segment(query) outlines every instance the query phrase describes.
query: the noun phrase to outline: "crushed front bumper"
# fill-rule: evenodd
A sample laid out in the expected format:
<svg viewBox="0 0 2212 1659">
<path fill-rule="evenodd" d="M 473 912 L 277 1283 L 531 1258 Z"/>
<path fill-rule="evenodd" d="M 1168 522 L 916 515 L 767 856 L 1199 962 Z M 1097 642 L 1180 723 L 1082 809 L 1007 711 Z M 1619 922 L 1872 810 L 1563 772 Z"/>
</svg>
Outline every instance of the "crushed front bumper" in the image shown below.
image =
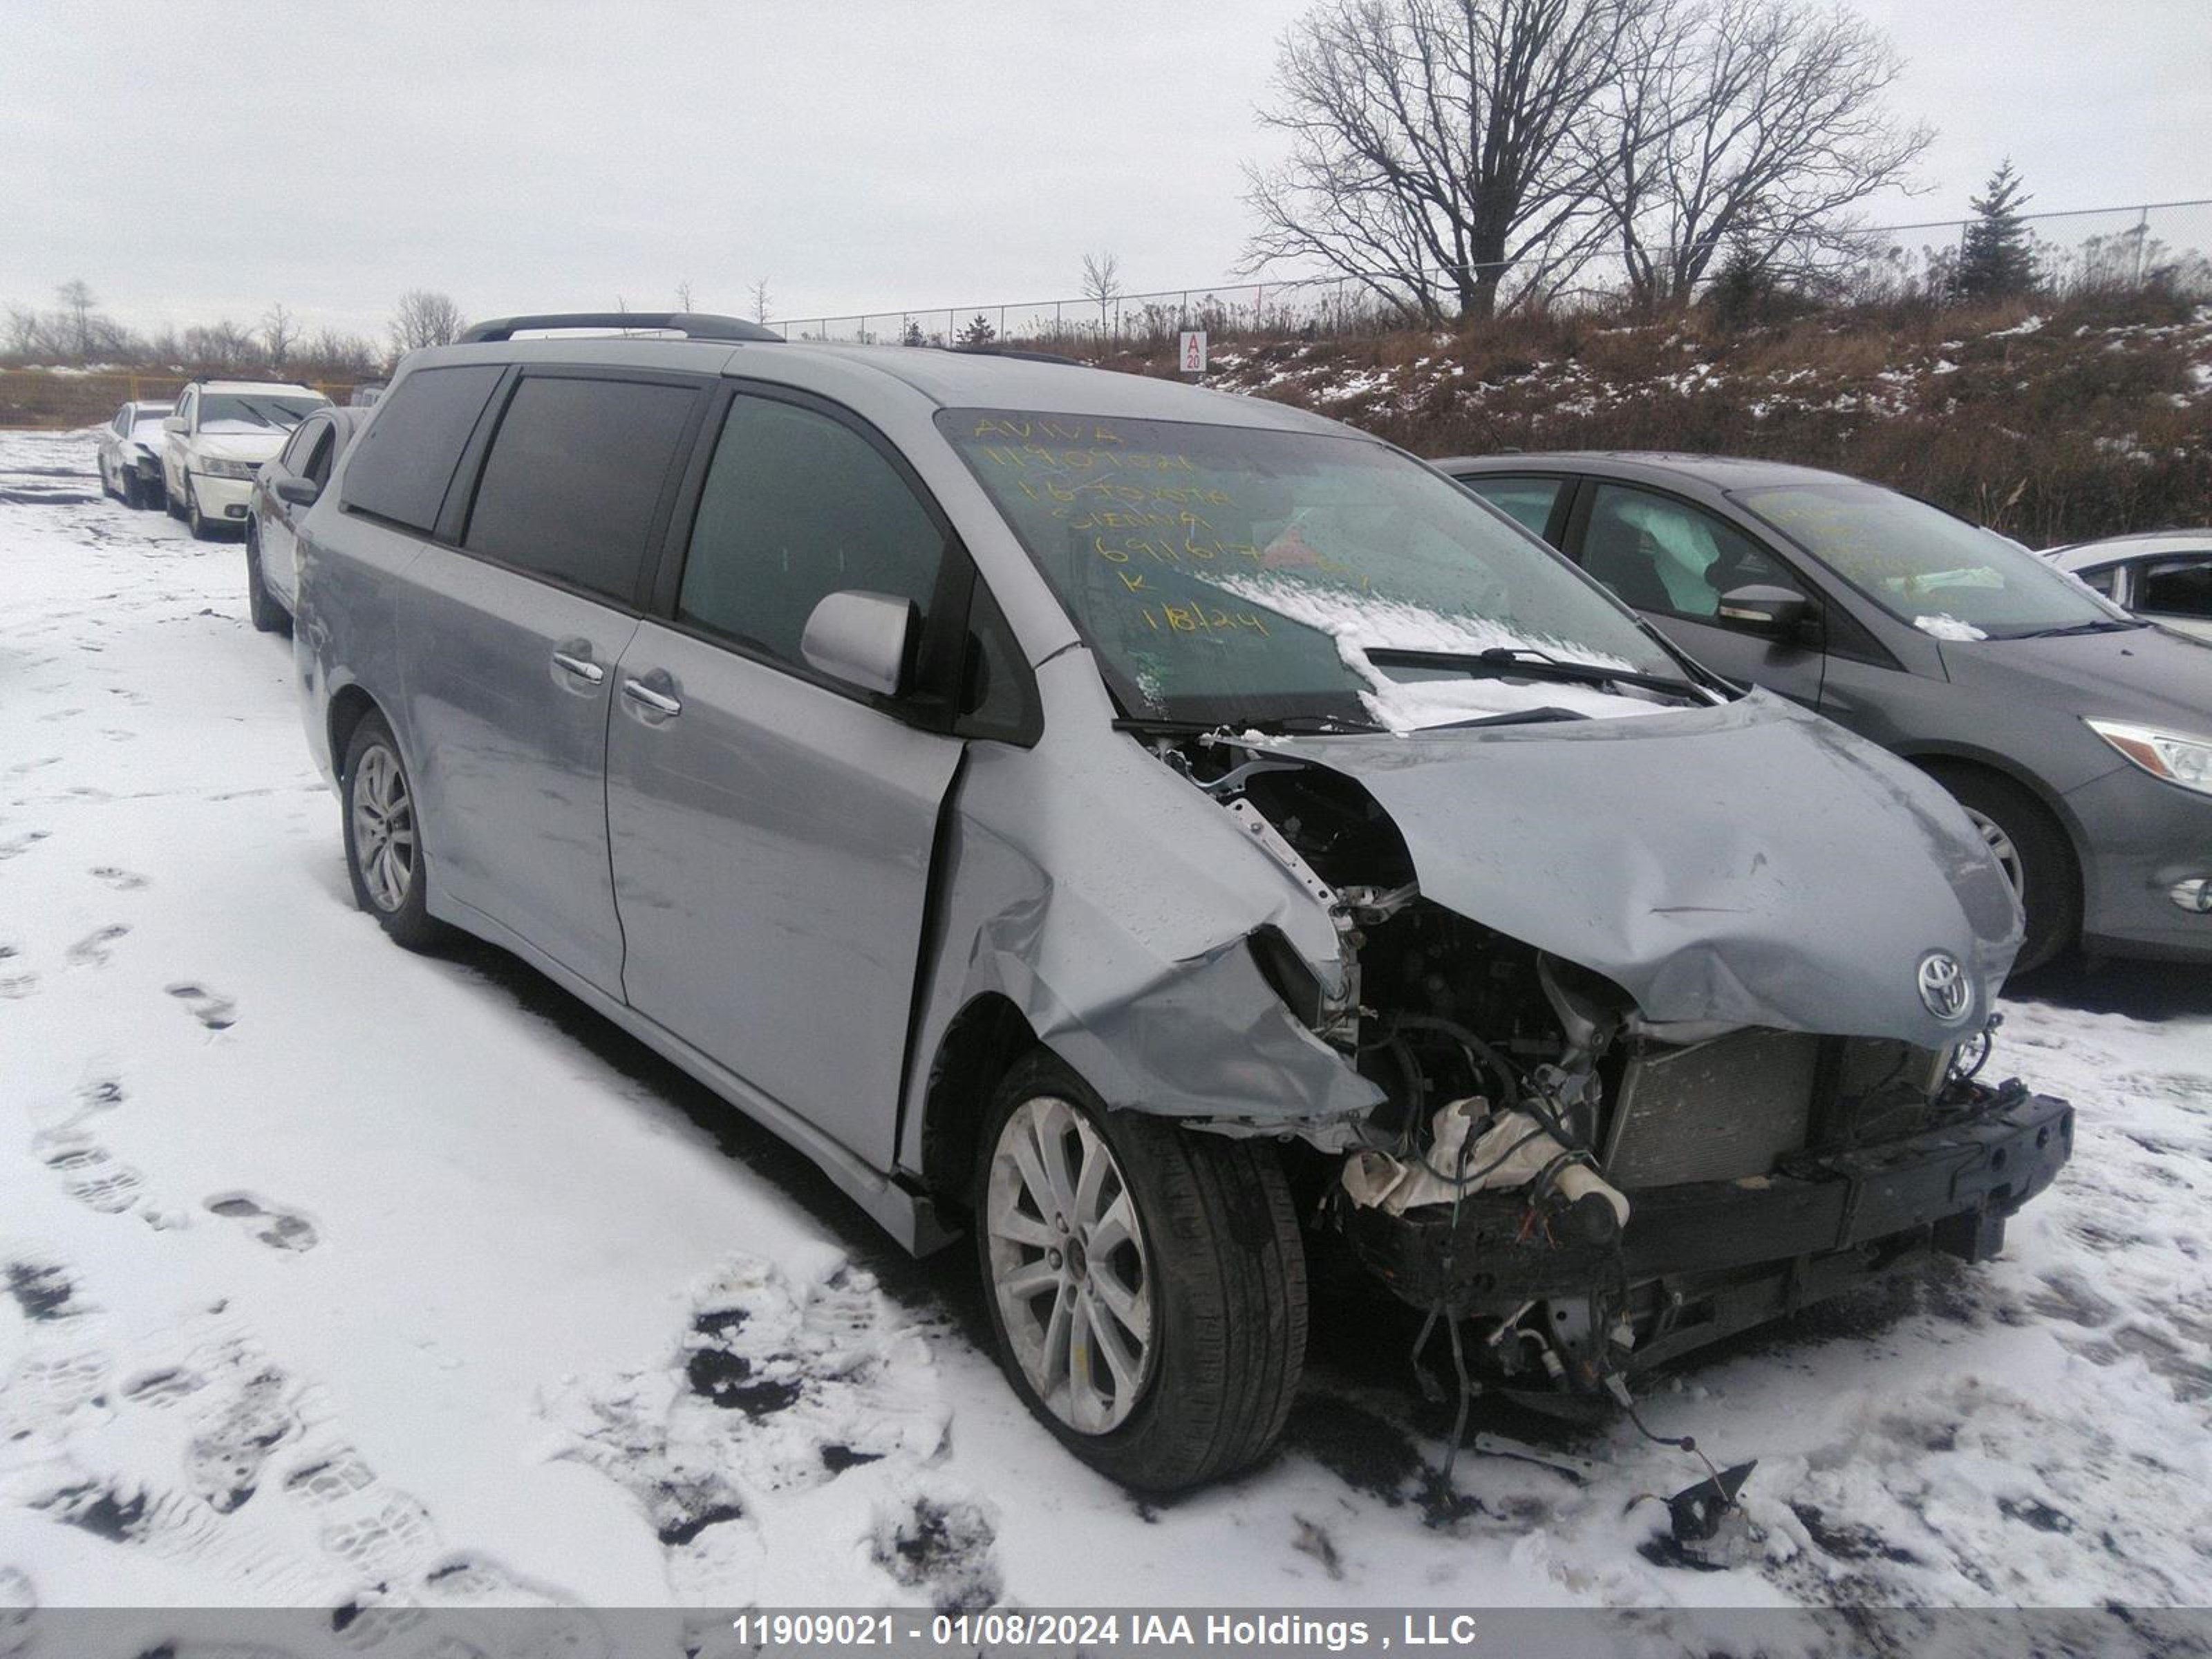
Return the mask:
<svg viewBox="0 0 2212 1659">
<path fill-rule="evenodd" d="M 1340 1204 L 1336 1218 L 1351 1248 L 1365 1266 L 1408 1304 L 1462 1319 L 1492 1318 L 1509 1326 L 1534 1303 L 1568 1311 L 1554 1316 L 1571 1333 L 1565 1383 L 1593 1389 L 1608 1368 L 1635 1371 L 1861 1284 L 1931 1253 L 1980 1261 L 2001 1249 L 2005 1220 L 2053 1180 L 2072 1151 L 2073 1109 L 2066 1102 L 2007 1085 L 1936 1127 L 1902 1138 L 1845 1150 L 1796 1154 L 1773 1175 L 1748 1181 L 1692 1183 L 1629 1192 L 1631 1218 L 1618 1240 L 1603 1245 L 1553 1241 L 1534 1220 L 1524 1192 L 1482 1192 L 1396 1216 Z"/>
</svg>

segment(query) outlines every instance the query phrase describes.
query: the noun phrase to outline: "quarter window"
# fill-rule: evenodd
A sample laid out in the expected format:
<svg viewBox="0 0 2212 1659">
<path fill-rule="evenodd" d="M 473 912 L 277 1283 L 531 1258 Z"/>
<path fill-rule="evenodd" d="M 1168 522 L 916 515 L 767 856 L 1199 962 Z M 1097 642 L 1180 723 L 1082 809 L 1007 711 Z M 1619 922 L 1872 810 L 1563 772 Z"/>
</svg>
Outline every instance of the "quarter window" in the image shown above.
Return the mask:
<svg viewBox="0 0 2212 1659">
<path fill-rule="evenodd" d="M 1459 480 L 1468 489 L 1539 537 L 1543 537 L 1564 482 L 1557 478 L 1498 477 L 1485 475 Z"/>
<path fill-rule="evenodd" d="M 464 540 L 468 549 L 520 569 L 627 604 L 634 599 L 652 520 L 698 393 L 688 386 L 532 374 L 521 380 L 501 418 L 478 485 Z"/>
<path fill-rule="evenodd" d="M 818 412 L 769 398 L 740 395 L 731 404 L 702 493 L 678 599 L 678 618 L 799 667 L 805 627 L 817 604 L 830 592 L 857 589 L 909 599 L 927 616 L 936 586 L 945 539 L 919 499 L 884 455 L 855 429 Z"/>
<path fill-rule="evenodd" d="M 343 504 L 422 533 L 432 531 L 461 452 L 503 370 L 496 365 L 418 369 L 407 376 L 363 434 L 351 459 L 343 488 Z"/>
<path fill-rule="evenodd" d="M 2138 576 L 2136 609 L 2145 612 L 2197 619 L 2212 618 L 2212 557 L 2201 556 L 2154 564 Z"/>
<path fill-rule="evenodd" d="M 1644 490 L 1604 483 L 1596 489 L 1582 545 L 1584 569 L 1637 610 L 1714 622 L 1722 593 L 1748 584 L 1798 586 L 1784 566 L 1740 531 L 1697 507 Z"/>
</svg>

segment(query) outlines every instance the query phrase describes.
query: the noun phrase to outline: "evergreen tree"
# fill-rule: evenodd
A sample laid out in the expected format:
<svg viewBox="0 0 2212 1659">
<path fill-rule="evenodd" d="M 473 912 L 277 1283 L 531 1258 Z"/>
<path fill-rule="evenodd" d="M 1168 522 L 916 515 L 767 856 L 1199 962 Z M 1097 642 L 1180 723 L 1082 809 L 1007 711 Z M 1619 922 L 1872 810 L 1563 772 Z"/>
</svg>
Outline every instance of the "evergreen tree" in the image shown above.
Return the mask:
<svg viewBox="0 0 2212 1659">
<path fill-rule="evenodd" d="M 960 333 L 958 337 L 961 344 L 971 347 L 987 346 L 997 338 L 997 331 L 984 314 L 979 313 Z"/>
<path fill-rule="evenodd" d="M 2035 261 L 2031 236 L 2019 210 L 2031 198 L 2022 193 L 2022 184 L 2008 158 L 1991 179 L 1984 194 L 1969 202 L 1976 216 L 1966 228 L 1957 268 L 1956 289 L 1961 297 L 1974 300 L 2001 298 L 2026 292 L 2035 282 Z"/>
</svg>

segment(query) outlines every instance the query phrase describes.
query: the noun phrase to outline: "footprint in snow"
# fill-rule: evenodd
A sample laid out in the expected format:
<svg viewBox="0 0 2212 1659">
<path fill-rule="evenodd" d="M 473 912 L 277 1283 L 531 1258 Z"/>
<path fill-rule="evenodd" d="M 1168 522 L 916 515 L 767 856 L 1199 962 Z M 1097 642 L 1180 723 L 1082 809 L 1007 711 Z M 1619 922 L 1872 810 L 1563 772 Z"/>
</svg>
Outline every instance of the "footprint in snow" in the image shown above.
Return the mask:
<svg viewBox="0 0 2212 1659">
<path fill-rule="evenodd" d="M 49 838 L 51 832 L 44 830 L 32 830 L 4 841 L 0 841 L 0 861 L 5 861 L 20 855 L 39 842 Z"/>
<path fill-rule="evenodd" d="M 18 1569 L 0 1566 L 0 1659 L 22 1659 L 31 1652 L 35 1634 L 32 1620 L 40 1604 L 30 1579 Z"/>
<path fill-rule="evenodd" d="M 33 974 L 21 974 L 10 975 L 0 975 L 0 1000 L 19 1000 L 32 995 L 38 987 L 38 977 Z"/>
<path fill-rule="evenodd" d="M 200 1023 L 211 1030 L 224 1030 L 235 1024 L 235 1004 L 229 999 L 192 982 L 178 982 L 166 988 L 168 994 L 185 1003 Z"/>
<path fill-rule="evenodd" d="M 70 947 L 66 954 L 66 961 L 72 966 L 103 966 L 109 961 L 112 954 L 108 947 L 116 940 L 126 935 L 131 931 L 126 925 L 111 924 L 97 929 Z"/>
<path fill-rule="evenodd" d="M 129 890 L 141 889 L 149 884 L 147 878 L 112 865 L 94 867 L 89 872 L 94 878 L 118 890 Z"/>
<path fill-rule="evenodd" d="M 58 1322 L 77 1316 L 88 1310 L 76 1301 L 76 1288 L 65 1267 L 57 1261 L 17 1259 L 0 1267 L 8 1291 L 26 1319 L 36 1322 Z"/>
<path fill-rule="evenodd" d="M 301 1253 L 313 1248 L 319 1241 L 319 1231 L 305 1217 L 280 1206 L 268 1205 L 243 1192 L 210 1196 L 204 1206 L 218 1216 L 248 1223 L 257 1240 L 276 1249 Z"/>
</svg>

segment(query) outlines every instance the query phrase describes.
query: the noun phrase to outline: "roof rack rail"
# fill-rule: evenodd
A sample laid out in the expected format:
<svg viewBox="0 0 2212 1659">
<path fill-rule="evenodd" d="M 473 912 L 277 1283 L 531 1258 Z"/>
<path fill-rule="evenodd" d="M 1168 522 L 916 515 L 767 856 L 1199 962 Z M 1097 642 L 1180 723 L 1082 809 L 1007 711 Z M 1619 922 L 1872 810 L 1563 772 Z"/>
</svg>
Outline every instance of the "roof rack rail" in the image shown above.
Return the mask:
<svg viewBox="0 0 2212 1659">
<path fill-rule="evenodd" d="M 981 355 L 1075 367 L 1090 367 L 1079 360 L 1060 354 L 986 343 L 951 345 L 939 348 L 959 355 Z"/>
<path fill-rule="evenodd" d="M 467 343 L 507 341 L 520 331 L 561 329 L 595 329 L 680 332 L 691 339 L 781 342 L 782 337 L 763 325 L 741 319 L 707 313 L 580 313 L 522 315 L 484 320 L 471 326 L 454 343 Z"/>
</svg>

